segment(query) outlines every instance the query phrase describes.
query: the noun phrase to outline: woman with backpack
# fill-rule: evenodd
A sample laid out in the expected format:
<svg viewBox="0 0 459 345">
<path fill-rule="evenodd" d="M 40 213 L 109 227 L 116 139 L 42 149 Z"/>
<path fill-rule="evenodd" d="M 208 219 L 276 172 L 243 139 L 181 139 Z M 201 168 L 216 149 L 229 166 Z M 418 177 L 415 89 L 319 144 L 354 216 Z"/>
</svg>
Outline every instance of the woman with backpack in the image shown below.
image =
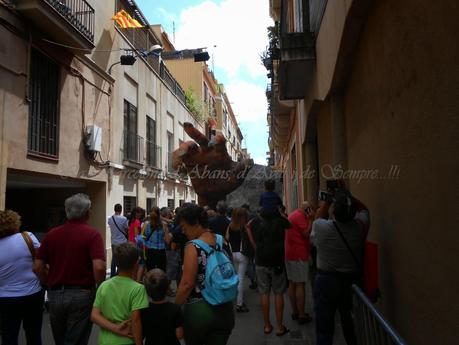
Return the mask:
<svg viewBox="0 0 459 345">
<path fill-rule="evenodd" d="M 237 296 L 236 309 L 237 312 L 249 312 L 249 310 L 244 303 L 243 295 L 244 287 L 244 283 L 249 257 L 253 256 L 253 250 L 248 238 L 246 225 L 248 218 L 248 214 L 246 208 L 235 208 L 232 213 L 231 222 L 227 229 L 225 239 L 230 243 L 233 260 L 239 279 L 238 292 Z"/>
<path fill-rule="evenodd" d="M 161 220 L 159 207 L 154 206 L 149 213 L 150 219 L 143 224 L 142 229 L 142 237 L 144 246 L 146 265 L 147 271 L 155 268 L 159 268 L 165 272 L 167 264 L 166 247 L 170 242 L 170 235 L 167 227 Z"/>
<path fill-rule="evenodd" d="M 235 319 L 232 301 L 236 298 L 238 279 L 235 269 L 230 261 L 230 250 L 220 235 L 214 234 L 209 230 L 206 211 L 199 206 L 191 204 L 181 208 L 177 215 L 177 220 L 189 241 L 185 249 L 183 273 L 177 292 L 175 303 L 179 305 L 184 305 L 184 336 L 186 345 L 222 345 L 226 344 L 234 327 Z M 221 273 L 217 277 L 209 273 L 217 271 Z M 231 288 L 227 289 L 218 289 L 224 285 Z"/>
</svg>

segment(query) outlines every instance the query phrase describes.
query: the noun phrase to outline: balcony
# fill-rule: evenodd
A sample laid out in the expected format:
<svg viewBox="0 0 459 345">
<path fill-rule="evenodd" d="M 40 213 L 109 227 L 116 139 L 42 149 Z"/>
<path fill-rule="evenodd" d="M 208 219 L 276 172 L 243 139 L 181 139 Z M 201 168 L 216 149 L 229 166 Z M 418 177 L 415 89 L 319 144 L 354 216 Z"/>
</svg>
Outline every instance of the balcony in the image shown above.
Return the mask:
<svg viewBox="0 0 459 345">
<path fill-rule="evenodd" d="M 313 71 L 315 67 L 315 37 L 310 33 L 287 33 L 281 36 L 281 55 L 278 74 L 280 89 L 280 100 L 303 99 L 304 97 L 307 85 L 312 81 Z"/>
<path fill-rule="evenodd" d="M 159 170 L 161 169 L 160 159 L 161 157 L 161 147 L 157 145 L 153 142 L 146 140 L 146 163 L 147 167 Z"/>
<path fill-rule="evenodd" d="M 167 152 L 167 159 L 166 174 L 168 178 L 177 180 L 180 179 L 180 175 L 173 169 L 173 152 L 169 152 L 171 151 Z"/>
<path fill-rule="evenodd" d="M 289 21 L 288 13 L 298 10 L 288 8 L 291 3 L 286 0 L 282 0 L 282 9 L 280 43 L 280 60 L 278 76 L 280 91 L 280 100 L 303 99 L 307 87 L 312 79 L 313 71 L 315 67 L 315 36 L 310 27 L 310 22 L 318 23 L 318 19 L 310 17 L 310 5 L 314 6 L 314 10 L 313 15 L 316 16 L 319 11 L 318 6 L 325 1 L 316 0 L 303 2 L 304 6 L 303 13 L 295 15 L 296 21 L 294 22 Z M 320 11 L 320 16 L 324 13 Z"/>
<path fill-rule="evenodd" d="M 171 90 L 182 102 L 182 103 L 186 104 L 186 99 L 184 90 L 181 87 L 175 79 L 167 68 L 163 61 L 161 61 L 160 64 L 160 75 L 161 77 L 164 81 L 166 85 L 168 85 Z"/>
<path fill-rule="evenodd" d="M 87 54 L 91 52 L 94 46 L 95 10 L 84 0 L 16 0 L 16 9 L 37 26 L 40 30 L 49 35 L 51 39 L 61 44 L 76 48 L 71 50 L 76 54 Z"/>
<path fill-rule="evenodd" d="M 136 168 L 143 168 L 143 155 L 144 139 L 133 132 L 129 132 L 125 131 L 123 134 L 123 140 L 124 144 L 123 149 L 123 164 Z"/>
</svg>

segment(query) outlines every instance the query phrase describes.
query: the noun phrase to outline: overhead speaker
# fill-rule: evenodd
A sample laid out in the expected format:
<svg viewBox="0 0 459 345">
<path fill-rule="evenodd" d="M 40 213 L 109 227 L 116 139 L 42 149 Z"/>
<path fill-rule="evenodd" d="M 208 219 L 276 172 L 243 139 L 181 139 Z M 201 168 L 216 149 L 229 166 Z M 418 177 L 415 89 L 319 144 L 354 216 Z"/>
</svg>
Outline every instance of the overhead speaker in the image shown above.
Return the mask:
<svg viewBox="0 0 459 345">
<path fill-rule="evenodd" d="M 120 59 L 121 65 L 133 65 L 135 63 L 136 59 L 136 57 L 132 55 L 123 55 L 119 57 L 121 58 Z"/>
<path fill-rule="evenodd" d="M 210 58 L 209 53 L 207 52 L 201 52 L 199 53 L 195 53 L 194 56 L 194 62 L 208 61 Z"/>
</svg>

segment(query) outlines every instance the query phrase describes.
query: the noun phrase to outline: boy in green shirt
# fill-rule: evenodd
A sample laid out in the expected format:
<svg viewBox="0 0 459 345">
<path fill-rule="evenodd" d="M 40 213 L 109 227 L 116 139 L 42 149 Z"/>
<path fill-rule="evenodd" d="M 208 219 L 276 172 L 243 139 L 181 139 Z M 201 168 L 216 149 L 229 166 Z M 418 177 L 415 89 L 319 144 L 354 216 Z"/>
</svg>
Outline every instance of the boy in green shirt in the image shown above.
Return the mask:
<svg viewBox="0 0 459 345">
<path fill-rule="evenodd" d="M 136 274 L 138 267 L 138 261 L 139 257 L 137 248 L 131 243 L 124 243 L 116 247 L 113 254 L 118 266 L 118 275 L 102 283 L 97 291 L 91 315 L 92 322 L 100 326 L 101 330 L 99 337 L 99 345 L 128 345 L 130 344 L 141 345 L 143 340 L 141 318 L 140 310 L 149 307 L 148 298 L 144 286 L 138 283 L 132 279 Z"/>
</svg>

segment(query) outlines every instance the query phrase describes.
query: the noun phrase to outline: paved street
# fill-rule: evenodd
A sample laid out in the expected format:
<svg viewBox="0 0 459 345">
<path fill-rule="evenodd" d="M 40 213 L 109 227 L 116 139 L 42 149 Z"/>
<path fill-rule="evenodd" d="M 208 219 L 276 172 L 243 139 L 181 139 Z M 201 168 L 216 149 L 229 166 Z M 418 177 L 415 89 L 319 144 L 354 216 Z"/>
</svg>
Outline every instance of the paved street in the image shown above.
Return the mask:
<svg viewBox="0 0 459 345">
<path fill-rule="evenodd" d="M 238 345 L 242 344 L 261 345 L 314 345 L 314 324 L 312 323 L 304 326 L 300 326 L 295 322 L 290 319 L 290 307 L 286 294 L 285 303 L 285 324 L 291 331 L 290 333 L 281 338 L 276 336 L 274 331 L 269 335 L 263 334 L 263 321 L 261 313 L 261 308 L 257 291 L 246 289 L 246 303 L 250 310 L 250 313 L 236 313 L 236 325 L 230 338 L 228 345 Z M 53 344 L 48 314 L 45 312 L 43 326 L 43 345 L 49 345 Z M 334 345 L 345 345 L 340 327 L 337 326 Z M 97 345 L 98 331 L 98 327 L 94 326 L 89 345 Z M 308 289 L 308 295 L 306 311 L 312 315 L 312 309 L 309 286 Z M 21 331 L 19 345 L 26 345 L 25 336 Z M 274 325 L 275 319 L 273 309 L 271 308 L 271 321 Z"/>
</svg>

